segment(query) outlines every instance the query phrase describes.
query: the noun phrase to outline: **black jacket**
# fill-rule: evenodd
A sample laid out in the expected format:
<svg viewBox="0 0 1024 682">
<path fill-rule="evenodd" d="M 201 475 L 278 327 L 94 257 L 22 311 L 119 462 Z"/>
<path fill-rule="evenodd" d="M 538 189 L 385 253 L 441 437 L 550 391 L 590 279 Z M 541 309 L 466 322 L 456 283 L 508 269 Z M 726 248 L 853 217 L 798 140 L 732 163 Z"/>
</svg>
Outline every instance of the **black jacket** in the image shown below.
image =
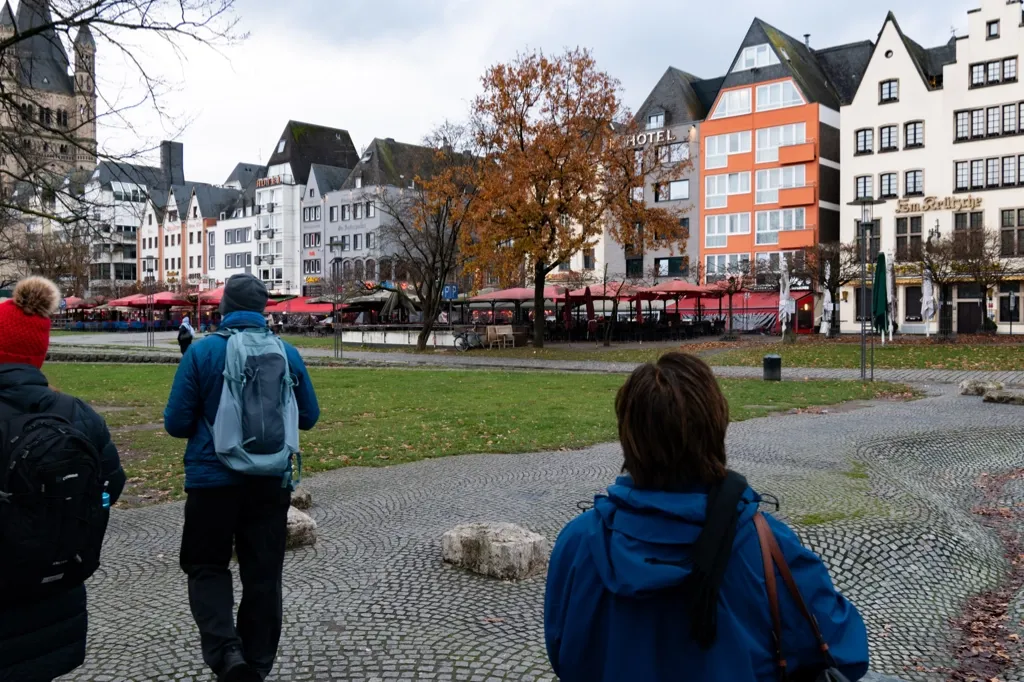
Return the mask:
<svg viewBox="0 0 1024 682">
<path fill-rule="evenodd" d="M 87 628 L 86 591 L 84 584 L 36 603 L 12 607 L 0 607 L 0 682 L 24 682 L 49 681 L 80 666 L 84 660 Z M 51 390 L 43 373 L 31 365 L 0 365 L 0 402 L 28 413 L 48 412 L 63 416 L 91 439 L 101 456 L 103 471 L 112 503 L 116 502 L 124 487 L 126 478 L 105 421 L 93 409 L 77 398 Z"/>
</svg>

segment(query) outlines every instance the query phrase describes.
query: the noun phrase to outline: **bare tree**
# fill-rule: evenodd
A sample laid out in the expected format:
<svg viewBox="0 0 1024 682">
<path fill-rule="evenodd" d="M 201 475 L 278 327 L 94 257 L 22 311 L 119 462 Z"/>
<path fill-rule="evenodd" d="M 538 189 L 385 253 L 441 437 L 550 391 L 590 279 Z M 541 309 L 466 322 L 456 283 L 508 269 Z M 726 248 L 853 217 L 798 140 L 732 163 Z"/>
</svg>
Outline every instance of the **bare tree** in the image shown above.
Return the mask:
<svg viewBox="0 0 1024 682">
<path fill-rule="evenodd" d="M 928 276 L 939 291 L 940 304 L 939 311 L 939 335 L 945 337 L 952 335 L 952 287 L 956 282 L 964 280 L 963 265 L 961 261 L 962 250 L 966 247 L 959 237 L 929 234 L 921 254 L 921 261 L 917 263 L 918 273 L 923 277 Z"/>
<path fill-rule="evenodd" d="M 24 232 L 46 233 L 74 226 L 77 235 L 96 228 L 102 208 L 93 197 L 84 196 L 84 188 L 98 162 L 130 163 L 148 154 L 153 147 L 140 133 L 151 125 L 154 114 L 163 129 L 180 131 L 187 122 L 172 113 L 169 102 L 179 88 L 163 75 L 169 57 L 184 60 L 186 43 L 220 49 L 246 37 L 238 31 L 233 0 L 21 0 L 15 27 L 0 26 L 0 214 L 15 215 L 18 219 L 0 221 L 0 268 L 18 259 L 17 248 Z M 96 144 L 97 127 L 121 132 L 135 141 L 134 147 L 115 151 Z M 98 79 L 95 66 L 98 53 L 124 64 L 120 79 Z"/>
<path fill-rule="evenodd" d="M 425 145 L 433 151 L 421 164 L 411 187 L 381 192 L 374 199 L 385 217 L 380 230 L 381 245 L 409 275 L 420 301 L 422 312 L 422 326 L 417 339 L 417 348 L 424 351 L 442 309 L 444 287 L 461 276 L 464 262 L 460 243 L 470 223 L 477 192 L 475 158 L 464 151 L 472 139 L 465 127 L 447 122 L 428 136 Z"/>
<path fill-rule="evenodd" d="M 64 294 L 83 295 L 88 286 L 89 274 L 89 254 L 90 246 L 87 232 L 72 226 L 68 229 L 41 234 L 28 232 L 4 235 L 0 232 L 0 238 L 13 239 L 15 242 L 7 245 L 12 258 L 19 267 L 13 271 L 19 275 L 40 275 L 58 283 Z"/>
</svg>

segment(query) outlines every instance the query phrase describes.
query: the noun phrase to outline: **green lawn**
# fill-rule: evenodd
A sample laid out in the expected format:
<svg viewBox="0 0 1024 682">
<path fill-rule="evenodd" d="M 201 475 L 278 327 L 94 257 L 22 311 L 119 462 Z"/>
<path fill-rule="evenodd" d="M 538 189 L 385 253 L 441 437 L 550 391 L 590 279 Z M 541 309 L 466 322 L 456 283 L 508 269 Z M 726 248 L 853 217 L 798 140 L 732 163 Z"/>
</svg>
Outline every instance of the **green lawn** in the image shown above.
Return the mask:
<svg viewBox="0 0 1024 682">
<path fill-rule="evenodd" d="M 1000 344 L 985 345 L 933 344 L 891 344 L 883 346 L 876 340 L 874 355 L 876 369 L 931 369 L 999 371 L 1024 370 L 1024 345 Z M 860 368 L 860 343 L 836 342 L 799 342 L 791 345 L 781 344 L 740 349 L 717 354 L 709 360 L 715 365 L 761 366 L 763 356 L 768 352 L 779 353 L 782 357 L 784 366 L 823 368 Z"/>
<path fill-rule="evenodd" d="M 355 465 L 384 466 L 429 458 L 470 453 L 508 453 L 576 448 L 616 439 L 613 399 L 624 378 L 618 375 L 385 369 L 315 369 L 310 370 L 324 411 L 316 429 L 303 436 L 304 470 L 314 472 Z M 132 503 L 159 501 L 181 496 L 183 480 L 181 456 L 185 444 L 166 435 L 159 425 L 175 367 L 148 365 L 51 364 L 45 368 L 54 387 L 87 400 L 101 411 L 114 431 L 131 483 L 126 500 Z M 745 380 L 722 380 L 733 420 L 740 421 L 777 411 L 885 396 L 909 397 L 905 387 L 881 383 L 828 382 L 820 381 L 771 383 Z"/>
</svg>

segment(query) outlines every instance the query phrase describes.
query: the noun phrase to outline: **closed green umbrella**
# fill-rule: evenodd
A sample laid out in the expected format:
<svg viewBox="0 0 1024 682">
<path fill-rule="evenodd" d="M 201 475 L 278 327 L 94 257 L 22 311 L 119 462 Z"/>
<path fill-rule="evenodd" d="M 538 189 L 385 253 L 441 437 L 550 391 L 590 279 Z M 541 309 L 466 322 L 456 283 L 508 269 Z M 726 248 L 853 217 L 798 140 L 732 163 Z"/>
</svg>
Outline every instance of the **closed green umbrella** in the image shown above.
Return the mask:
<svg viewBox="0 0 1024 682">
<path fill-rule="evenodd" d="M 872 302 L 872 316 L 874 331 L 884 333 L 888 323 L 888 305 L 886 260 L 884 252 L 878 254 L 873 279 Z"/>
</svg>

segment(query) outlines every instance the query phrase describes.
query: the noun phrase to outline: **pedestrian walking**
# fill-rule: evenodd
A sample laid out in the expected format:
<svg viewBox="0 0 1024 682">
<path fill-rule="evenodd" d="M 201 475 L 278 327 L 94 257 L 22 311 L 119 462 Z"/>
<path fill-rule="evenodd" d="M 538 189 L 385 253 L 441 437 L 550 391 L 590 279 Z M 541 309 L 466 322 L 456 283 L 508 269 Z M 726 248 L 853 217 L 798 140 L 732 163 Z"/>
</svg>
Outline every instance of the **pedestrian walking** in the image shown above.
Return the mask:
<svg viewBox="0 0 1024 682">
<path fill-rule="evenodd" d="M 195 335 L 195 331 L 191 324 L 187 314 L 182 320 L 179 326 L 177 340 L 179 344 L 180 351 L 183 357 L 193 342 Z"/>
<path fill-rule="evenodd" d="M 0 682 L 48 682 L 79 667 L 84 662 L 87 636 L 86 580 L 97 570 L 111 505 L 120 497 L 126 479 L 105 421 L 81 399 L 52 390 L 41 370 L 48 350 L 51 321 L 61 298 L 57 287 L 47 279 L 32 277 L 17 283 L 12 298 L 0 305 Z"/>
<path fill-rule="evenodd" d="M 776 682 L 780 680 L 860 680 L 869 668 L 866 628 L 855 607 L 837 592 L 820 557 L 802 546 L 791 528 L 758 509 L 763 500 L 739 474 L 726 469 L 725 441 L 729 407 L 710 368 L 695 356 L 673 353 L 637 369 L 620 390 L 616 402 L 619 436 L 624 455 L 624 474 L 587 511 L 570 522 L 559 535 L 550 560 L 545 605 L 545 636 L 551 666 L 563 682 L 633 681 L 637 682 L 678 681 Z"/>
<path fill-rule="evenodd" d="M 199 629 L 204 661 L 223 682 L 241 682 L 265 680 L 274 666 L 282 625 L 282 578 L 290 494 L 301 469 L 298 451 L 298 431 L 312 429 L 319 417 L 318 400 L 300 354 L 269 331 L 263 314 L 269 296 L 263 281 L 247 273 L 230 277 L 225 286 L 220 307 L 223 318 L 218 331 L 196 343 L 179 365 L 164 414 L 165 427 L 170 436 L 189 439 L 184 455 L 187 494 L 180 564 L 187 577 L 191 611 Z M 230 565 L 233 549 L 237 556 L 243 596 L 235 619 Z"/>
</svg>

